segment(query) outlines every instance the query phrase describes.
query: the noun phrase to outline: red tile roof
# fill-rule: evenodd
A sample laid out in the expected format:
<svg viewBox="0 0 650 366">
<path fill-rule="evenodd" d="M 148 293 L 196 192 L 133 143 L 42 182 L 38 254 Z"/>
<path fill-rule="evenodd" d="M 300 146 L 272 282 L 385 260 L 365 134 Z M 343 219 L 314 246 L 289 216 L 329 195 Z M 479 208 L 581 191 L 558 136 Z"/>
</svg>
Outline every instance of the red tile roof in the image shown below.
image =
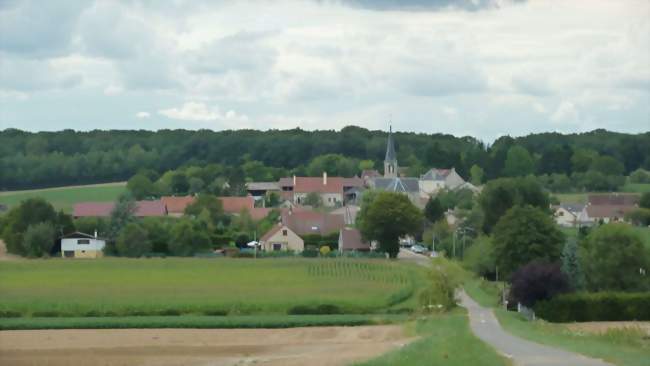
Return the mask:
<svg viewBox="0 0 650 366">
<path fill-rule="evenodd" d="M 588 200 L 589 204 L 594 205 L 617 205 L 632 206 L 639 203 L 640 199 L 640 196 L 635 194 L 593 194 L 588 196 Z"/>
<path fill-rule="evenodd" d="M 112 211 L 115 204 L 112 202 L 83 202 L 73 205 L 73 217 L 108 217 Z"/>
<path fill-rule="evenodd" d="M 343 193 L 343 188 L 344 178 L 338 177 L 327 177 L 326 179 L 322 177 L 296 177 L 296 183 L 294 187 L 294 192 L 299 193 L 309 193 L 313 192 L 322 193 Z"/>
<path fill-rule="evenodd" d="M 221 201 L 223 206 L 224 212 L 231 214 L 237 214 L 245 209 L 251 212 L 254 207 L 254 199 L 251 195 L 246 197 L 218 197 Z"/>
<path fill-rule="evenodd" d="M 116 203 L 111 202 L 82 202 L 74 205 L 73 210 L 73 217 L 109 217 Z M 134 215 L 138 217 L 165 216 L 167 213 L 165 206 L 161 201 L 158 200 L 154 201 L 136 201 L 136 208 Z"/>
<path fill-rule="evenodd" d="M 323 235 L 338 231 L 345 226 L 343 215 L 334 215 L 320 212 L 310 211 L 287 211 L 282 212 L 282 222 L 298 235 L 316 234 Z"/>
<path fill-rule="evenodd" d="M 590 218 L 600 219 L 603 218 L 607 218 L 611 219 L 615 218 L 619 219 L 623 219 L 626 213 L 635 209 L 635 206 L 627 205 L 588 205 L 586 208 L 587 213 Z"/>
<path fill-rule="evenodd" d="M 194 202 L 195 197 L 191 196 L 178 196 L 180 197 L 172 196 L 164 196 L 160 198 L 162 202 L 165 206 L 169 214 L 170 213 L 178 213 L 182 214 L 187 206 Z"/>
<path fill-rule="evenodd" d="M 340 235 L 339 248 L 342 250 L 357 250 L 366 251 L 370 250 L 370 243 L 363 241 L 361 233 L 356 228 L 349 228 L 347 227 L 340 230 Z"/>
</svg>

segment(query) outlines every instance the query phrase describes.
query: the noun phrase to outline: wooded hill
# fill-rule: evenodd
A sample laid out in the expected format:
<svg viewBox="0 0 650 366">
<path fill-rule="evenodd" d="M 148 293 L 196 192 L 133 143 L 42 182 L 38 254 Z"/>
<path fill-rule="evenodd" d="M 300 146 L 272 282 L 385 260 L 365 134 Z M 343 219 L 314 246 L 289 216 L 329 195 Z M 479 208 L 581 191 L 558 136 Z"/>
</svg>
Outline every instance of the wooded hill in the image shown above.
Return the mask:
<svg viewBox="0 0 650 366">
<path fill-rule="evenodd" d="M 104 131 L 77 132 L 70 130 L 32 133 L 10 128 L 0 132 L 0 190 L 8 190 L 125 180 L 144 169 L 161 173 L 186 166 L 216 164 L 228 180 L 241 181 L 248 179 L 274 179 L 287 174 L 319 175 L 324 168 L 332 175 L 352 175 L 360 173 L 360 168 L 372 166 L 381 170 L 386 146 L 387 132 L 348 126 L 339 131 L 328 130 L 306 131 L 300 129 L 263 131 L 245 130 L 215 132 L 210 130 Z M 501 137 L 490 146 L 472 137 L 455 137 L 451 135 L 395 132 L 395 141 L 400 166 L 407 166 L 409 175 L 417 176 L 431 167 L 455 167 L 462 176 L 469 178 L 471 168 L 475 165 L 483 170 L 483 180 L 509 175 L 571 174 L 591 170 L 614 175 L 627 174 L 639 168 L 650 169 L 650 132 L 635 135 L 596 130 L 588 133 L 576 134 L 542 133 L 515 138 Z M 506 170 L 506 162 L 512 146 L 523 146 L 511 158 L 524 161 L 516 172 Z M 322 156 L 335 153 L 342 156 Z"/>
</svg>

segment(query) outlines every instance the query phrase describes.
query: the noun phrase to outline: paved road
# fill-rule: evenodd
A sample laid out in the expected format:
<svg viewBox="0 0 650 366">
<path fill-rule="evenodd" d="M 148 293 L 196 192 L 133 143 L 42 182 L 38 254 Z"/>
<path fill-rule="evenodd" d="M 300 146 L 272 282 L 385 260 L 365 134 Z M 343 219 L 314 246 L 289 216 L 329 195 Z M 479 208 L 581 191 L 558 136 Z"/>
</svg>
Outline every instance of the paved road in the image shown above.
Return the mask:
<svg viewBox="0 0 650 366">
<path fill-rule="evenodd" d="M 582 366 L 612 366 L 611 364 L 595 359 L 532 342 L 515 336 L 503 330 L 492 310 L 480 306 L 463 291 L 460 291 L 461 305 L 468 310 L 471 328 L 475 335 L 514 361 L 515 365 L 526 366 L 557 366 L 561 365 Z"/>
<path fill-rule="evenodd" d="M 470 320 L 470 326 L 474 334 L 482 340 L 492 346 L 502 354 L 511 359 L 516 366 L 614 366 L 606 362 L 581 355 L 532 342 L 515 336 L 504 331 L 491 309 L 482 307 L 469 297 L 465 292 L 460 291 L 461 306 L 467 308 Z M 406 250 L 401 250 L 398 257 L 401 260 L 413 262 L 426 267 L 431 263 L 429 258 Z"/>
</svg>

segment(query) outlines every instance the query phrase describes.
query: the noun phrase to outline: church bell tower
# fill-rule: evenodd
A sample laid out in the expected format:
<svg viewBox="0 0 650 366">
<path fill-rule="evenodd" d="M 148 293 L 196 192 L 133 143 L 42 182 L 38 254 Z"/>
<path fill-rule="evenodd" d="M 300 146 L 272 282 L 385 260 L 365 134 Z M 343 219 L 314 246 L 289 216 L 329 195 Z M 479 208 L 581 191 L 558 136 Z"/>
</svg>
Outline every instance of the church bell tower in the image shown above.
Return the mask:
<svg viewBox="0 0 650 366">
<path fill-rule="evenodd" d="M 389 132 L 386 152 L 384 164 L 384 177 L 389 178 L 394 178 L 398 176 L 398 164 L 397 160 L 394 146 L 394 142 L 392 132 L 392 126 L 389 127 Z"/>
</svg>

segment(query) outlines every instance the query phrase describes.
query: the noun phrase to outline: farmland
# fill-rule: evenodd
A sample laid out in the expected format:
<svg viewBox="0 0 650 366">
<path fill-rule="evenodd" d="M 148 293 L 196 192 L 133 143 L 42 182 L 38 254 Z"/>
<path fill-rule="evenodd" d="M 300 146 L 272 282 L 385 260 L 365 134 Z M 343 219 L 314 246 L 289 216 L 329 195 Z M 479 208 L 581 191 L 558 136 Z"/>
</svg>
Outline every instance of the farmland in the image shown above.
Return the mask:
<svg viewBox="0 0 650 366">
<path fill-rule="evenodd" d="M 78 202 L 88 201 L 101 202 L 110 202 L 115 201 L 120 194 L 125 191 L 125 182 L 119 182 L 117 183 L 111 183 L 92 185 L 63 187 L 33 190 L 0 192 L 0 204 L 6 204 L 11 208 L 17 205 L 25 199 L 39 197 L 44 199 L 51 203 L 56 210 L 62 210 L 67 213 L 71 213 L 73 205 Z"/>
<path fill-rule="evenodd" d="M 415 289 L 421 278 L 422 269 L 402 263 L 376 260 L 326 259 L 198 259 L 188 258 L 142 259 L 108 258 L 94 261 L 44 260 L 0 262 L 0 312 L 6 316 L 54 317 L 93 316 L 172 315 L 239 315 L 266 314 L 375 313 L 413 308 L 415 304 Z"/>
</svg>

